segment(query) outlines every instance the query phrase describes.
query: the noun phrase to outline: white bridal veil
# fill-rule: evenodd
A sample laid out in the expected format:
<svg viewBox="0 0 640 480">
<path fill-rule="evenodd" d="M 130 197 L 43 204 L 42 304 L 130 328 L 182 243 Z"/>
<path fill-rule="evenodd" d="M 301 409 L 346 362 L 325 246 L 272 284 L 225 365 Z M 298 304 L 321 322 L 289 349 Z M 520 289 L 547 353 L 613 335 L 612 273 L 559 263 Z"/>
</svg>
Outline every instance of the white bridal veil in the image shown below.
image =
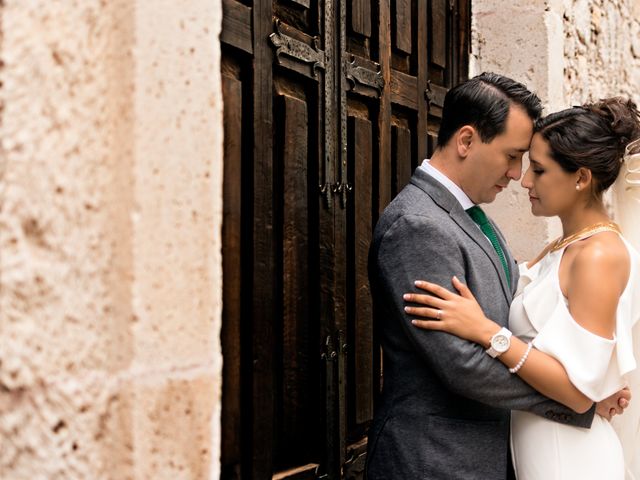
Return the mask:
<svg viewBox="0 0 640 480">
<path fill-rule="evenodd" d="M 626 410 L 623 415 L 614 417 L 612 423 L 618 434 L 623 446 L 627 471 L 625 480 L 640 480 L 640 292 L 636 292 L 635 297 L 639 299 L 634 306 L 635 313 L 634 324 L 632 331 L 633 349 L 637 368 L 627 374 L 627 381 L 632 393 L 632 399 L 630 405 Z M 621 227 L 625 238 L 640 252 L 640 138 L 628 144 L 622 167 L 622 171 L 615 185 L 614 201 L 616 218 Z"/>
</svg>

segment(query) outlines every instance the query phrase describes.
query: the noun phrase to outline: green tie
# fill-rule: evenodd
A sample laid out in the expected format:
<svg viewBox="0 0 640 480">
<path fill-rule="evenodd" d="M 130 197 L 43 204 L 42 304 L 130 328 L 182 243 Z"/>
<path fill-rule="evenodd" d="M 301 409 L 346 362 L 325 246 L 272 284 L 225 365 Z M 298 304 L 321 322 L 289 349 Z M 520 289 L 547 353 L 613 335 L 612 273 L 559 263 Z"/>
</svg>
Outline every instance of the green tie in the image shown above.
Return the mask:
<svg viewBox="0 0 640 480">
<path fill-rule="evenodd" d="M 498 241 L 496 233 L 489 221 L 486 215 L 481 208 L 477 206 L 474 206 L 466 210 L 467 213 L 480 228 L 485 235 L 490 241 L 502 264 L 505 272 L 508 284 L 510 285 L 510 275 L 504 253 Z"/>
</svg>

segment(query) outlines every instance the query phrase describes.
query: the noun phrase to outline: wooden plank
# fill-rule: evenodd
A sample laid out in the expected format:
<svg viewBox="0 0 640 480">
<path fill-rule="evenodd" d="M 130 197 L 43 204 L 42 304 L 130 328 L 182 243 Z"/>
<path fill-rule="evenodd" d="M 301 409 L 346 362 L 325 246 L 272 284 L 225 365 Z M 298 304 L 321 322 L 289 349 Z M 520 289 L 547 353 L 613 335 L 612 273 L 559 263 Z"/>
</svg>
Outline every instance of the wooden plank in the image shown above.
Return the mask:
<svg viewBox="0 0 640 480">
<path fill-rule="evenodd" d="M 431 8 L 430 42 L 431 48 L 431 62 L 443 68 L 447 68 L 447 12 L 449 0 L 433 0 L 430 2 Z"/>
<path fill-rule="evenodd" d="M 251 293 L 252 347 L 252 427 L 250 460 L 251 466 L 250 478 L 269 478 L 273 472 L 273 447 L 275 408 L 274 400 L 275 390 L 274 367 L 274 336 L 273 325 L 276 279 L 273 204 L 273 180 L 272 71 L 273 55 L 268 39 L 273 30 L 271 1 L 255 1 L 252 12 L 254 56 L 252 84 L 253 88 L 253 153 L 253 244 L 252 261 L 253 269 L 250 288 Z"/>
<path fill-rule="evenodd" d="M 376 223 L 381 213 L 391 200 L 391 189 L 390 183 L 387 179 L 391 177 L 391 133 L 390 129 L 391 119 L 391 101 L 392 97 L 391 90 L 391 47 L 389 26 L 390 22 L 390 8 L 388 0 L 380 0 L 378 21 L 379 29 L 378 43 L 379 47 L 378 57 L 386 87 L 383 89 L 379 104 L 379 110 L 377 130 L 378 134 L 378 158 L 373 158 L 377 163 L 373 178 L 378 178 L 373 190 L 378 194 L 374 198 L 375 203 L 374 216 L 372 220 L 372 226 Z M 374 372 L 380 372 L 379 385 L 376 380 L 374 391 L 374 409 L 380 397 L 378 385 L 382 386 L 382 351 L 379 347 L 380 343 L 379 334 L 374 328 L 374 346 L 375 358 L 373 366 Z M 379 319 L 374 318 L 374 325 L 379 323 Z"/>
<path fill-rule="evenodd" d="M 431 3 L 430 17 L 428 23 L 429 29 L 428 36 L 429 40 L 428 55 L 430 62 L 428 66 L 427 78 L 429 79 L 428 92 L 429 101 L 427 119 L 427 144 L 428 156 L 432 155 L 437 143 L 437 133 L 439 129 L 442 115 L 442 107 L 446 93 L 451 72 L 447 70 L 447 33 L 447 12 L 449 0 L 437 0 Z"/>
<path fill-rule="evenodd" d="M 390 87 L 383 89 L 380 101 L 378 127 L 379 136 L 378 140 L 379 146 L 378 171 L 378 213 L 381 213 L 391 200 L 391 192 L 389 183 L 386 179 L 391 177 L 391 149 L 390 128 L 392 93 L 393 88 L 392 73 L 390 66 L 391 53 L 390 10 L 389 0 L 381 0 L 379 4 L 379 50 L 378 55 L 385 84 Z"/>
<path fill-rule="evenodd" d="M 272 476 L 272 480 L 314 480 L 318 478 L 316 472 L 319 466 L 318 464 L 310 464 L 295 468 L 285 471 L 279 473 Z"/>
<path fill-rule="evenodd" d="M 242 159 L 242 83 L 235 78 L 222 75 L 222 86 L 224 105 L 224 157 L 222 251 L 223 269 L 223 304 L 221 338 L 223 359 L 223 384 L 221 427 L 222 432 L 221 465 L 226 478 L 240 478 L 241 464 L 241 335 L 242 278 L 241 241 L 242 185 L 241 165 Z"/>
<path fill-rule="evenodd" d="M 371 36 L 371 4 L 370 0 L 351 0 L 350 4 L 351 22 L 351 31 L 368 38 Z"/>
<path fill-rule="evenodd" d="M 354 301 L 354 330 L 353 343 L 355 394 L 355 423 L 359 425 L 372 419 L 373 413 L 373 375 L 372 371 L 373 355 L 373 328 L 372 307 L 367 268 L 368 252 L 372 234 L 372 164 L 373 142 L 371 121 L 350 117 L 350 125 L 352 144 L 352 157 L 351 162 L 354 172 L 352 176 L 354 182 L 353 249 L 353 265 L 354 291 L 350 293 Z"/>
<path fill-rule="evenodd" d="M 428 113 L 427 134 L 429 139 L 429 154 L 433 153 L 436 143 L 437 133 L 439 129 L 440 123 L 442 116 L 442 107 L 444 104 L 444 99 L 448 89 L 442 85 L 438 85 L 434 80 L 429 83 L 429 96 L 430 100 L 429 104 Z"/>
<path fill-rule="evenodd" d="M 415 167 L 423 159 L 429 156 L 427 148 L 427 125 L 428 105 L 424 93 L 427 89 L 428 71 L 427 19 L 428 11 L 426 2 L 417 2 L 417 53 L 416 58 L 417 64 L 417 91 L 418 99 L 417 128 L 416 132 L 417 138 L 417 151 L 411 163 Z"/>
<path fill-rule="evenodd" d="M 394 16 L 393 20 L 394 30 L 394 47 L 398 50 L 410 55 L 412 51 L 412 25 L 413 21 L 412 14 L 412 0 L 396 0 L 393 2 L 394 8 Z"/>
<path fill-rule="evenodd" d="M 457 0 L 457 17 L 458 21 L 456 30 L 457 34 L 457 40 L 454 55 L 455 74 L 453 78 L 453 85 L 460 83 L 468 78 L 469 67 L 471 24 L 471 0 Z"/>
<path fill-rule="evenodd" d="M 428 87 L 429 91 L 430 105 L 438 107 L 441 109 L 444 105 L 444 101 L 447 91 L 448 93 L 448 88 L 434 83 L 432 82 Z"/>
<path fill-rule="evenodd" d="M 437 145 L 437 130 L 430 119 L 428 130 L 427 143 L 428 152 L 428 156 L 431 156 Z"/>
<path fill-rule="evenodd" d="M 392 103 L 410 108 L 417 111 L 418 105 L 417 77 L 400 72 L 396 70 L 392 70 L 390 83 L 391 99 Z"/>
<path fill-rule="evenodd" d="M 366 458 L 367 444 L 367 438 L 364 438 L 354 444 L 348 446 L 347 458 L 349 459 L 344 469 L 344 478 L 349 479 L 356 479 L 360 480 L 364 478 L 364 474 Z"/>
<path fill-rule="evenodd" d="M 282 239 L 283 243 L 282 324 L 282 427 L 285 445 L 278 446 L 288 451 L 287 456 L 294 458 L 304 449 L 306 437 L 310 433 L 309 398 L 312 389 L 310 374 L 313 350 L 309 340 L 309 243 L 307 161 L 308 154 L 307 107 L 305 101 L 286 95 L 281 95 L 278 100 L 282 117 L 275 122 L 283 127 L 282 163 L 283 167 L 283 207 L 282 211 L 283 225 Z"/>
<path fill-rule="evenodd" d="M 356 424 L 358 413 L 362 411 L 368 397 L 371 402 L 371 394 L 358 379 L 363 377 L 363 370 L 367 369 L 371 375 L 372 359 L 360 361 L 355 358 L 366 356 L 365 349 L 371 347 L 372 338 L 364 348 L 358 345 L 359 340 L 357 331 L 362 329 L 357 324 L 363 321 L 358 319 L 364 312 L 357 312 L 357 304 L 362 303 L 356 296 L 359 289 L 355 286 L 362 283 L 362 260 L 368 253 L 366 249 L 371 236 L 371 224 L 377 216 L 379 201 L 379 188 L 373 174 L 379 169 L 379 148 L 385 149 L 384 143 L 389 134 L 381 133 L 380 138 L 372 133 L 378 128 L 373 122 L 385 118 L 385 104 L 389 99 L 388 95 L 384 98 L 386 87 L 383 72 L 377 61 L 383 54 L 379 53 L 380 39 L 377 34 L 379 28 L 378 1 L 367 0 L 367 14 L 371 15 L 372 29 L 376 33 L 375 38 L 365 38 L 359 35 L 350 36 L 345 43 L 348 50 L 345 64 L 347 77 L 352 83 L 347 91 L 347 115 L 345 119 L 346 137 L 343 147 L 346 153 L 347 177 L 353 189 L 347 196 L 346 223 L 346 314 L 344 325 L 347 347 L 342 354 L 345 380 L 341 388 L 342 419 L 344 435 L 340 447 L 342 451 L 342 462 L 338 478 L 362 480 L 362 475 L 351 476 L 346 469 L 350 459 L 346 443 L 366 436 L 368 422 Z M 368 238 L 359 238 L 363 223 L 369 225 Z M 382 48 L 392 48 L 388 36 Z M 356 170 L 356 155 L 361 166 Z M 365 196 L 365 203 L 360 199 L 361 194 Z M 364 268 L 364 282 L 368 282 Z M 352 4 L 351 0 L 345 0 L 346 5 Z M 368 131 L 368 136 L 362 136 L 364 131 Z M 389 195 L 388 190 L 381 195 Z"/>
<path fill-rule="evenodd" d="M 403 127 L 394 125 L 392 128 L 392 150 L 395 161 L 395 174 L 393 189 L 396 194 L 402 190 L 409 182 L 412 171 L 411 134 L 410 130 Z"/>
<path fill-rule="evenodd" d="M 220 40 L 225 43 L 233 46 L 248 53 L 253 53 L 253 47 L 251 27 L 251 8 L 244 5 L 234 0 L 223 0 L 223 22 Z"/>
</svg>

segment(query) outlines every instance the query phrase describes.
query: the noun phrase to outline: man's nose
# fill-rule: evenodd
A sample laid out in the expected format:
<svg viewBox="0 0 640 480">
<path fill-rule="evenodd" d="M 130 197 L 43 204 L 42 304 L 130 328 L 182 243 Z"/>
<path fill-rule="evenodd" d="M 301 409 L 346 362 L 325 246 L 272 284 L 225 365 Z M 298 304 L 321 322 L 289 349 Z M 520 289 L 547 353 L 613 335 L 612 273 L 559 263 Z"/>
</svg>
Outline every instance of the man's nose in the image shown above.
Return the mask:
<svg viewBox="0 0 640 480">
<path fill-rule="evenodd" d="M 511 166 L 507 172 L 507 177 L 512 180 L 516 181 L 520 179 L 522 175 L 522 161 L 518 161 L 517 163 Z"/>
</svg>

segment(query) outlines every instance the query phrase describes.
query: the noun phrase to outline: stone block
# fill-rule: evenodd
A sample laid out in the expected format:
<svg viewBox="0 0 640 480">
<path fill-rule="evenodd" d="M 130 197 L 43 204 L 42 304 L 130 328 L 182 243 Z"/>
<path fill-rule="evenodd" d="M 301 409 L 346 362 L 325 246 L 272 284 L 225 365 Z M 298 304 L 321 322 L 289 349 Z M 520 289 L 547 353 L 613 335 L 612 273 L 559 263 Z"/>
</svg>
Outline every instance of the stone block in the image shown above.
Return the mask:
<svg viewBox="0 0 640 480">
<path fill-rule="evenodd" d="M 218 94 L 220 69 L 215 65 L 219 55 L 215 30 L 220 21 L 215 9 L 206 2 L 189 2 L 177 8 L 171 1 L 138 2 L 136 35 L 136 123 L 132 226 L 133 272 L 132 300 L 135 320 L 133 330 L 137 365 L 154 365 L 159 369 L 203 363 L 211 359 L 213 347 L 218 343 L 219 332 L 214 327 L 220 292 L 220 258 L 219 227 L 221 220 L 221 155 L 214 154 L 221 149 L 221 102 Z"/>
<path fill-rule="evenodd" d="M 39 382 L 27 388 L 10 389 L 0 388 L 0 475 L 3 480 L 133 480 L 133 448 L 130 415 L 131 406 L 126 396 L 122 395 L 117 382 L 101 374 L 81 378 L 57 379 L 51 382 Z"/>
<path fill-rule="evenodd" d="M 219 421 L 218 408 L 220 382 L 209 375 L 203 373 L 193 376 L 189 375 L 182 378 L 141 378 L 128 386 L 132 406 L 132 426 L 135 432 L 135 480 L 197 480 L 209 478 L 212 459 L 212 429 L 215 421 Z"/>
</svg>

